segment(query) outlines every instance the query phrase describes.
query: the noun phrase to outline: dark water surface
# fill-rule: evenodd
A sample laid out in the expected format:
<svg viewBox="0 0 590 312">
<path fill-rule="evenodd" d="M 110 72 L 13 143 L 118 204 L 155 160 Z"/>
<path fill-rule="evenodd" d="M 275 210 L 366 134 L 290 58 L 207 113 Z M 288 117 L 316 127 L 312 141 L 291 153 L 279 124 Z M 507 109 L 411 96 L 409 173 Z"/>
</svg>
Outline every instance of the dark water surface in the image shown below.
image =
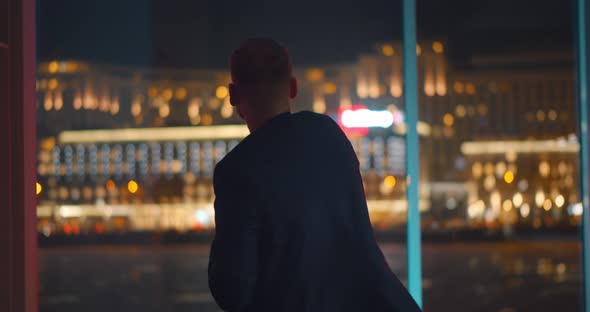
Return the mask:
<svg viewBox="0 0 590 312">
<path fill-rule="evenodd" d="M 173 246 L 94 246 L 41 248 L 40 253 L 40 312 L 95 311 L 126 311 L 130 312 L 159 311 L 219 311 L 209 293 L 207 285 L 207 269 L 209 246 L 205 244 Z M 573 241 L 542 241 L 544 242 L 454 243 L 424 244 L 423 249 L 423 278 L 425 311 L 492 311 L 499 312 L 528 311 L 581 311 L 581 288 L 580 243 Z M 384 242 L 381 246 L 392 269 L 404 280 L 406 266 L 404 245 Z"/>
</svg>

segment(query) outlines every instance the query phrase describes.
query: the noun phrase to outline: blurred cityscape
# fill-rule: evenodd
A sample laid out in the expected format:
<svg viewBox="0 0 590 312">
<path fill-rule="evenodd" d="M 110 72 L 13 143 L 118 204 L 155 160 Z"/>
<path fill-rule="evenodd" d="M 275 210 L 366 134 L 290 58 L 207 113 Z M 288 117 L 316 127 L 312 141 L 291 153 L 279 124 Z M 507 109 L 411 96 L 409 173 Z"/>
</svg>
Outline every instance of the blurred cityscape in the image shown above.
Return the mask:
<svg viewBox="0 0 590 312">
<path fill-rule="evenodd" d="M 249 133 L 230 104 L 228 94 L 229 73 L 224 70 L 212 70 L 126 67 L 69 60 L 56 60 L 39 64 L 37 85 L 38 155 L 38 229 L 44 236 L 133 232 L 169 231 L 207 233 L 214 227 L 212 174 L 214 165 Z M 416 47 L 419 63 L 419 121 L 421 175 L 420 193 L 424 232 L 470 230 L 484 232 L 499 232 L 507 236 L 519 229 L 534 232 L 577 228 L 582 210 L 577 190 L 579 145 L 576 137 L 575 94 L 571 51 L 473 56 L 468 69 L 454 69 L 446 54 L 446 42 L 425 40 Z M 297 67 L 295 74 L 300 83 L 300 93 L 293 103 L 294 111 L 310 110 L 333 117 L 349 137 L 359 157 L 372 222 L 377 230 L 385 232 L 404 228 L 406 206 L 405 198 L 404 106 L 401 43 L 387 42 L 375 45 L 373 53 L 361 54 L 355 63 Z"/>
<path fill-rule="evenodd" d="M 357 151 L 375 235 L 390 268 L 406 284 L 408 275 L 406 228 L 406 155 L 404 138 L 406 133 L 402 49 L 402 1 L 218 1 L 128 0 L 78 1 L 37 1 L 37 30 L 38 66 L 36 103 L 38 142 L 37 208 L 39 239 L 39 311 L 219 311 L 207 285 L 207 267 L 214 222 L 212 174 L 216 163 L 250 133 L 228 101 L 228 56 L 241 40 L 255 36 L 271 37 L 286 46 L 292 56 L 300 93 L 293 103 L 294 111 L 309 110 L 328 115 L 337 121 Z M 579 234 L 581 213 L 577 102 L 575 2 L 548 0 L 442 1 L 416 0 L 419 95 L 420 190 L 422 271 L 424 311 L 575 311 L 583 308 L 583 247 Z"/>
</svg>

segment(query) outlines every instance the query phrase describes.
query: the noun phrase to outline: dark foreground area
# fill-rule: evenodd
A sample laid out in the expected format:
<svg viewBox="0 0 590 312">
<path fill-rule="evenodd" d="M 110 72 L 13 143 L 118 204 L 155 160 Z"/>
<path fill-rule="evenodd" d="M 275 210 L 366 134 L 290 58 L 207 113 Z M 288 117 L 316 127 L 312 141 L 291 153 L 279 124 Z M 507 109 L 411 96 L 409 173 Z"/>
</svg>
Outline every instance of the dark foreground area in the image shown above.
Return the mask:
<svg viewBox="0 0 590 312">
<path fill-rule="evenodd" d="M 207 283 L 208 243 L 172 246 L 152 245 L 134 246 L 93 246 L 49 247 L 40 249 L 40 312 L 97 311 L 126 311 L 130 312 L 159 311 L 219 311 L 209 293 Z M 580 244 L 575 241 L 529 241 L 525 242 L 484 242 L 427 244 L 423 246 L 423 278 L 425 311 L 486 311 L 503 312 L 526 311 L 581 311 L 581 287 Z M 405 281 L 405 246 L 396 243 L 385 243 L 381 246 L 392 269 Z"/>
</svg>

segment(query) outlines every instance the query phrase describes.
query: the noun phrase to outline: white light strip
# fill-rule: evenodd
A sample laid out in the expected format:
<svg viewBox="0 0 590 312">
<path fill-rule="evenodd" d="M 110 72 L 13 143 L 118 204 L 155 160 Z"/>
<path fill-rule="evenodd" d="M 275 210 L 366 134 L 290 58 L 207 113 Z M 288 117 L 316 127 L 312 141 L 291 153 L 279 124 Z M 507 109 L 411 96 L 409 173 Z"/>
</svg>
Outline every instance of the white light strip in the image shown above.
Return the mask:
<svg viewBox="0 0 590 312">
<path fill-rule="evenodd" d="M 174 211 L 186 210 L 191 212 L 201 210 L 214 214 L 213 206 L 213 202 L 189 203 L 174 204 L 140 204 L 118 205 L 93 205 L 89 204 L 81 205 L 41 205 L 37 206 L 37 217 L 43 217 L 48 218 L 53 217 L 55 211 L 61 218 L 98 217 L 110 217 L 117 216 L 132 217 L 138 215 L 144 216 L 151 215 L 155 217 L 159 217 L 163 210 Z M 367 200 L 368 209 L 372 213 L 405 213 L 407 209 L 407 202 L 404 200 Z M 420 211 L 428 211 L 430 208 L 430 201 L 426 199 L 420 199 Z"/>
<path fill-rule="evenodd" d="M 174 204 L 140 204 L 118 205 L 94 205 L 90 204 L 76 205 L 50 205 L 46 204 L 37 206 L 37 217 L 53 217 L 57 215 L 64 218 L 93 217 L 131 216 L 136 215 L 150 215 L 159 216 L 162 210 L 174 211 L 181 210 L 204 210 L 213 212 L 213 202 L 193 202 L 189 204 L 184 203 Z"/>
<path fill-rule="evenodd" d="M 58 137 L 59 142 L 63 144 L 76 143 L 123 142 L 162 141 L 182 141 L 199 140 L 240 139 L 245 137 L 250 134 L 246 125 L 224 125 L 221 126 L 174 127 L 158 128 L 136 128 L 105 130 L 95 130 L 65 131 L 60 133 Z"/>
<path fill-rule="evenodd" d="M 387 128 L 391 126 L 394 121 L 394 117 L 391 112 L 387 111 L 374 111 L 366 109 L 360 109 L 358 110 L 347 110 L 343 111 L 341 117 L 342 123 L 345 127 L 350 128 L 363 128 L 376 127 Z"/>
<path fill-rule="evenodd" d="M 399 213 L 406 213 L 407 209 L 407 201 L 394 199 L 395 200 L 367 200 L 367 206 L 370 213 L 388 213 L 392 214 Z M 425 199 L 421 199 L 419 202 L 420 211 L 429 211 L 431 206 L 430 200 Z"/>
<path fill-rule="evenodd" d="M 560 153 L 578 153 L 580 148 L 579 143 L 575 141 L 559 140 L 539 140 L 537 141 L 529 140 L 523 141 L 498 141 L 476 142 L 466 142 L 461 145 L 461 150 L 463 154 L 468 155 L 502 154 L 509 152 L 522 153 L 541 153 L 545 152 Z"/>
<path fill-rule="evenodd" d="M 59 215 L 63 218 L 73 218 L 80 217 L 81 215 L 81 207 L 77 205 L 62 205 L 59 209 Z"/>
</svg>

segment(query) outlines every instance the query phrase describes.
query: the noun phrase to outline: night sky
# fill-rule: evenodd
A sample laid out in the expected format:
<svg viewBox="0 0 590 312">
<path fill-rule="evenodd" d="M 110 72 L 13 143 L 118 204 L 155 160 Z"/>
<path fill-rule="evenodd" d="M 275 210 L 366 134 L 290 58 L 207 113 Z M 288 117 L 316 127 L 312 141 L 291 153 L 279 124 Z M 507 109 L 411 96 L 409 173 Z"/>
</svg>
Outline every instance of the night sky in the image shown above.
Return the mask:
<svg viewBox="0 0 590 312">
<path fill-rule="evenodd" d="M 227 66 L 228 56 L 241 39 L 253 36 L 269 36 L 288 46 L 296 65 L 347 63 L 354 62 L 360 53 L 371 51 L 375 42 L 401 40 L 401 1 L 369 0 L 358 1 L 310 0 L 287 1 L 257 0 L 248 1 L 174 0 L 77 1 L 73 0 L 38 0 L 39 60 L 44 61 L 54 59 L 80 59 L 94 62 L 141 66 L 194 67 L 222 68 Z M 438 39 L 448 43 L 448 51 L 455 66 L 466 65 L 473 54 L 533 51 L 570 50 L 573 44 L 573 0 L 418 0 L 418 39 Z"/>
</svg>

